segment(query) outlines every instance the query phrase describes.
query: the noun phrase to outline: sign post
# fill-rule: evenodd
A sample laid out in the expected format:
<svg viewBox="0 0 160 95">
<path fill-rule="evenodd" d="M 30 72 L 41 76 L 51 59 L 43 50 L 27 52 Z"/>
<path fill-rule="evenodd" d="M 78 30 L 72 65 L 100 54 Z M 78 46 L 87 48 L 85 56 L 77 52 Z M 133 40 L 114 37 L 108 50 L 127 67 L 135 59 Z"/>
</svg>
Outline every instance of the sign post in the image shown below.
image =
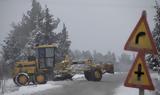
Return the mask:
<svg viewBox="0 0 160 95">
<path fill-rule="evenodd" d="M 136 26 L 130 36 L 124 48 L 125 50 L 136 51 L 138 52 L 138 54 L 132 66 L 124 83 L 124 86 L 129 87 L 135 88 L 139 88 L 139 95 L 144 95 L 144 90 L 146 89 L 150 90 L 154 90 L 155 89 L 150 76 L 145 60 L 145 53 L 148 53 L 157 54 L 157 51 L 156 46 L 154 42 L 153 38 L 148 25 L 146 17 L 146 11 L 144 11 L 143 10 L 142 15 Z"/>
<path fill-rule="evenodd" d="M 139 95 L 144 95 L 144 89 L 139 89 Z"/>
</svg>

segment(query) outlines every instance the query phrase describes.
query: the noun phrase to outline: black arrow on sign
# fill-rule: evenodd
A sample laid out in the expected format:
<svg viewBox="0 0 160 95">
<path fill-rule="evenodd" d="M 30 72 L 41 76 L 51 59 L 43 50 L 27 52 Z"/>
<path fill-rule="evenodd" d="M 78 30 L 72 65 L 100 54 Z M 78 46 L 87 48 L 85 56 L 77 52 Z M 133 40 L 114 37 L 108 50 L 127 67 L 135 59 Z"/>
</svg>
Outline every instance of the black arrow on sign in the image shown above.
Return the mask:
<svg viewBox="0 0 160 95">
<path fill-rule="evenodd" d="M 139 38 L 146 35 L 145 32 L 139 32 L 136 36 L 135 43 L 138 44 L 139 42 Z"/>
</svg>

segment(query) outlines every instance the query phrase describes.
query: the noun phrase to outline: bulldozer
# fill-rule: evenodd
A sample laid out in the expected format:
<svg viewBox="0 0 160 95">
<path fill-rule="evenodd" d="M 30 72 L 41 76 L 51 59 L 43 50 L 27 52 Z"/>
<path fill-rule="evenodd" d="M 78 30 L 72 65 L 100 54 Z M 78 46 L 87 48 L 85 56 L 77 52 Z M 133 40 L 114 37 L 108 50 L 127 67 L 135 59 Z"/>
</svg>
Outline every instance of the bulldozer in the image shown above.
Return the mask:
<svg viewBox="0 0 160 95">
<path fill-rule="evenodd" d="M 77 60 L 73 60 L 68 56 L 66 55 L 65 59 L 62 62 L 56 63 L 56 59 L 55 55 L 57 47 L 56 43 L 51 45 L 39 45 L 35 47 L 35 56 L 28 56 L 26 60 L 20 60 L 16 62 L 14 70 L 13 79 L 14 83 L 19 86 L 23 86 L 27 85 L 32 82 L 34 84 L 44 84 L 49 80 L 63 80 L 68 79 L 72 80 L 72 78 L 75 74 L 79 73 L 83 73 L 85 77 L 88 81 L 99 81 L 102 79 L 102 75 L 107 72 L 110 73 L 114 73 L 114 68 L 113 64 L 100 64 L 94 63 L 91 59 Z"/>
</svg>

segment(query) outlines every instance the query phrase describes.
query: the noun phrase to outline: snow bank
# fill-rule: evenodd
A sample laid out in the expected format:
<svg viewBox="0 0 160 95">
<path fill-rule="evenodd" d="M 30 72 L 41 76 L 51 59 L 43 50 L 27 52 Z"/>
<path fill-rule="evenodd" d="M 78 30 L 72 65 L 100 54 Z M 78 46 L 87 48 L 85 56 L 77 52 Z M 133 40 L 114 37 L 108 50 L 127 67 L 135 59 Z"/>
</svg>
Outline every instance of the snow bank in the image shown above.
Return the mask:
<svg viewBox="0 0 160 95">
<path fill-rule="evenodd" d="M 114 72 L 114 74 L 127 74 L 129 72 Z"/>
<path fill-rule="evenodd" d="M 85 80 L 85 78 L 84 74 L 76 74 L 71 78 L 74 80 Z M 114 74 L 108 73 L 104 73 L 103 76 L 113 76 L 115 74 L 123 74 L 127 72 L 115 72 Z"/>
<path fill-rule="evenodd" d="M 158 94 L 156 95 L 160 95 L 160 76 L 159 74 L 155 80 L 155 84 L 156 90 L 155 92 Z"/>
<path fill-rule="evenodd" d="M 13 79 L 6 79 L 8 80 L 3 80 L 1 86 L 2 87 L 3 86 L 4 92 L 11 92 L 15 91 L 19 89 L 19 87 L 14 84 Z M 1 94 L 2 90 L 2 89 L 1 87 L 0 91 Z"/>
<path fill-rule="evenodd" d="M 106 72 L 107 73 L 102 74 L 105 75 L 115 75 L 116 73 L 116 75 L 120 74 L 124 74 L 124 72 L 114 72 L 114 74 Z"/>
<path fill-rule="evenodd" d="M 75 80 L 85 80 L 84 74 L 77 74 L 73 76 L 72 79 Z"/>
<path fill-rule="evenodd" d="M 124 87 L 122 84 L 120 87 L 116 88 L 115 93 L 114 95 L 138 95 L 139 93 L 139 89 L 135 88 Z M 158 74 L 156 73 L 152 73 L 150 74 L 152 78 L 152 82 L 155 83 L 154 78 L 155 80 L 158 76 Z M 145 90 L 145 95 L 154 95 L 155 92 L 153 91 Z M 156 87 L 156 86 L 155 85 L 155 87 Z"/>
<path fill-rule="evenodd" d="M 3 94 L 5 95 L 32 95 L 32 93 L 33 93 L 46 90 L 48 89 L 62 87 L 62 85 L 56 85 L 50 84 L 46 83 L 48 84 L 37 85 L 33 85 L 25 86 L 20 87 L 18 91 L 16 91 Z"/>
<path fill-rule="evenodd" d="M 115 90 L 115 91 L 114 95 L 138 95 L 139 94 L 139 90 L 137 88 L 133 88 L 125 87 L 123 85 L 121 86 Z M 154 95 L 152 91 L 145 90 L 145 95 Z"/>
<path fill-rule="evenodd" d="M 155 79 L 159 78 L 160 74 L 159 76 L 157 72 L 156 73 L 152 73 L 150 74 L 153 79 Z"/>
</svg>

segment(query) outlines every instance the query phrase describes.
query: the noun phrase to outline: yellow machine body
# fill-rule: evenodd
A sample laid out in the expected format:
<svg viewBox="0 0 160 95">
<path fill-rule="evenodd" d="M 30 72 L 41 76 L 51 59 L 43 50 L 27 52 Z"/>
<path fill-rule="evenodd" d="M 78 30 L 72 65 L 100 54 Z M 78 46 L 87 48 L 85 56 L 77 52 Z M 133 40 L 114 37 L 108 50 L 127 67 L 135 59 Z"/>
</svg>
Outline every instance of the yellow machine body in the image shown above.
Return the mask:
<svg viewBox="0 0 160 95">
<path fill-rule="evenodd" d="M 42 84 L 47 82 L 48 77 L 53 75 L 53 70 L 55 62 L 55 48 L 57 47 L 56 44 L 51 44 L 53 45 L 40 45 L 35 47 L 35 51 L 36 55 L 35 53 L 36 56 L 30 56 L 26 57 L 29 59 L 24 60 L 20 59 L 22 60 L 16 62 L 15 64 L 13 76 L 14 81 L 17 85 L 21 84 L 19 85 L 26 85 L 30 82 Z M 26 79 L 24 82 L 23 79 Z"/>
<path fill-rule="evenodd" d="M 20 61 L 16 62 L 15 71 L 14 72 L 14 76 L 21 72 L 24 72 L 30 74 L 34 74 L 36 72 L 37 66 L 37 62 L 35 61 L 29 61 L 25 60 L 27 61 Z"/>
</svg>

